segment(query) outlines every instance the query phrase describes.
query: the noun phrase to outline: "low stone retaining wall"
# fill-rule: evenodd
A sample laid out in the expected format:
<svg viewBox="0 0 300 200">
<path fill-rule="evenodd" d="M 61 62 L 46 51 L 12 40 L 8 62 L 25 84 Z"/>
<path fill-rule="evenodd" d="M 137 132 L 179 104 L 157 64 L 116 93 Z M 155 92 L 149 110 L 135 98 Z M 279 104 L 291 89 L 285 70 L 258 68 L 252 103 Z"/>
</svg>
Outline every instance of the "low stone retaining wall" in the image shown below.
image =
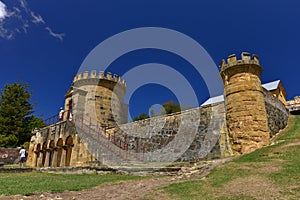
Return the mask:
<svg viewBox="0 0 300 200">
<path fill-rule="evenodd" d="M 16 148 L 11 149 L 5 148 L 0 148 L 0 163 L 9 164 L 15 164 L 19 162 L 19 150 Z"/>
<path fill-rule="evenodd" d="M 12 168 L 7 168 L 3 167 L 1 168 L 0 169 L 0 173 L 20 173 L 27 172 L 31 172 L 36 169 L 30 168 L 22 168 L 18 167 Z"/>
</svg>

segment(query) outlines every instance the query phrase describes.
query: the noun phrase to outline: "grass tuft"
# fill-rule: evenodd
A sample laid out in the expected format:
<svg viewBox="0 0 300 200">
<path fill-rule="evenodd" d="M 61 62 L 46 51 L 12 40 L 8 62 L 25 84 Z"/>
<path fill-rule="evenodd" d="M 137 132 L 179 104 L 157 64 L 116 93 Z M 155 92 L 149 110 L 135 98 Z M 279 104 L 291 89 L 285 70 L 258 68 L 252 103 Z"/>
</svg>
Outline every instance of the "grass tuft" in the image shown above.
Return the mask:
<svg viewBox="0 0 300 200">
<path fill-rule="evenodd" d="M 132 176 L 113 174 L 102 175 L 92 174 L 55 174 L 36 172 L 32 172 L 28 173 L 2 173 L 0 177 L 0 195 L 16 195 L 14 194 L 30 195 L 34 193 L 45 192 L 60 192 L 68 190 L 76 191 L 84 189 L 89 188 L 103 184 L 121 181 L 142 179 L 142 177 Z"/>
</svg>

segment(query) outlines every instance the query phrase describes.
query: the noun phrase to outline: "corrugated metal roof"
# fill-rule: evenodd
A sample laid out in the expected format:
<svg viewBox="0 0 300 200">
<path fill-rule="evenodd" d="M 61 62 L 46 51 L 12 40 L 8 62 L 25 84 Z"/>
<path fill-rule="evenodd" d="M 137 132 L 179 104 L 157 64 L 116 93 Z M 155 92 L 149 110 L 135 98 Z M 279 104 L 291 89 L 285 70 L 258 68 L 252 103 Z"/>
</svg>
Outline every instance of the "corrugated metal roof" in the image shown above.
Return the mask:
<svg viewBox="0 0 300 200">
<path fill-rule="evenodd" d="M 222 102 L 224 101 L 224 95 L 219 95 L 221 96 L 212 97 L 205 101 L 201 106 L 203 106 L 212 104 Z"/>
<path fill-rule="evenodd" d="M 224 95 L 220 95 L 218 96 L 212 97 L 206 100 L 201 106 L 209 105 L 212 104 L 222 102 L 224 101 Z M 277 81 L 270 82 L 262 85 L 266 90 L 271 91 L 277 89 L 279 85 L 280 81 L 281 80 L 275 80 Z"/>
<path fill-rule="evenodd" d="M 279 85 L 280 81 L 281 80 L 278 80 L 268 83 L 262 85 L 262 88 L 263 86 L 266 90 L 271 91 L 277 89 Z"/>
</svg>

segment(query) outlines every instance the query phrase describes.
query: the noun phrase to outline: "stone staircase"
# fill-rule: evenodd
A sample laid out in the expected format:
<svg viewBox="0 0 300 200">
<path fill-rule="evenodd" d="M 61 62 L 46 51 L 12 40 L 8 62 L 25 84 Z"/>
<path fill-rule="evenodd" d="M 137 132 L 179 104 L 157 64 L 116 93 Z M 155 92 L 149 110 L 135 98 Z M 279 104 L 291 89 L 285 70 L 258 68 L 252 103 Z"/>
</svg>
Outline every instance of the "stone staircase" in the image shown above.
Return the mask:
<svg viewBox="0 0 300 200">
<path fill-rule="evenodd" d="M 133 164 L 139 164 L 143 163 L 142 158 L 138 157 L 136 157 L 134 153 L 126 150 L 126 149 L 121 148 L 108 139 L 103 133 L 91 128 L 87 125 L 83 124 L 79 126 L 75 124 L 77 132 L 81 139 L 82 140 L 86 142 L 88 144 L 87 148 L 90 153 L 99 161 L 103 164 L 111 167 L 124 166 Z"/>
</svg>

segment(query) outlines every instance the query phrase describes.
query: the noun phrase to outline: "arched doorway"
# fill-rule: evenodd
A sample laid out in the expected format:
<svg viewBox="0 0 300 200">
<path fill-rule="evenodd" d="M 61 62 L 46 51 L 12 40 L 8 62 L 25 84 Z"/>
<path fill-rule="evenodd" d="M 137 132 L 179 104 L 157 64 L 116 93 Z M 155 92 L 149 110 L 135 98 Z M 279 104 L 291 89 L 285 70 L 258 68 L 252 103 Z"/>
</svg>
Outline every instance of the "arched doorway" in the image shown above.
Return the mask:
<svg viewBox="0 0 300 200">
<path fill-rule="evenodd" d="M 46 152 L 47 148 L 47 142 L 44 142 L 42 148 L 42 155 L 43 153 L 42 162 L 42 167 L 46 166 L 45 165 L 46 157 L 47 150 Z"/>
<path fill-rule="evenodd" d="M 54 140 L 51 140 L 49 144 L 49 150 L 50 148 L 49 157 L 49 166 L 52 166 L 53 157 L 55 144 Z"/>
<path fill-rule="evenodd" d="M 71 155 L 72 153 L 73 142 L 73 138 L 70 136 L 68 136 L 65 143 L 66 149 L 66 155 L 65 166 L 70 166 Z"/>
<path fill-rule="evenodd" d="M 56 145 L 57 147 L 57 165 L 55 166 L 60 167 L 62 154 L 63 148 L 62 150 L 63 144 L 63 140 L 60 138 L 59 138 Z"/>
</svg>

